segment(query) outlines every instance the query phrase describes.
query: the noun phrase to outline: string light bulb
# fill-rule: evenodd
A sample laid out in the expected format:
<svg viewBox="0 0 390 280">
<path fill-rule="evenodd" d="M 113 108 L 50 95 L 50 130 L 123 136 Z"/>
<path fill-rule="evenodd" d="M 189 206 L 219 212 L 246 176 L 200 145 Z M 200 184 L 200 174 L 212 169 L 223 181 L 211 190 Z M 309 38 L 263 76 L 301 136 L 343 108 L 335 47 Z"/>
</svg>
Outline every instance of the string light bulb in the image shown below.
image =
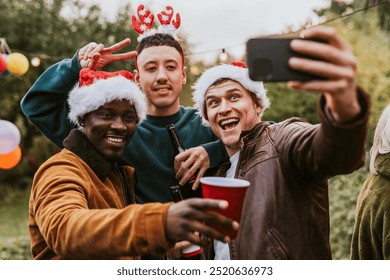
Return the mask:
<svg viewBox="0 0 390 280">
<path fill-rule="evenodd" d="M 225 63 L 226 63 L 228 59 L 228 55 L 223 47 L 221 54 L 220 52 L 219 57 L 220 62 Z"/>
<path fill-rule="evenodd" d="M 33 57 L 31 60 L 31 64 L 33 67 L 37 67 L 39 66 L 41 62 L 39 57 Z"/>
</svg>

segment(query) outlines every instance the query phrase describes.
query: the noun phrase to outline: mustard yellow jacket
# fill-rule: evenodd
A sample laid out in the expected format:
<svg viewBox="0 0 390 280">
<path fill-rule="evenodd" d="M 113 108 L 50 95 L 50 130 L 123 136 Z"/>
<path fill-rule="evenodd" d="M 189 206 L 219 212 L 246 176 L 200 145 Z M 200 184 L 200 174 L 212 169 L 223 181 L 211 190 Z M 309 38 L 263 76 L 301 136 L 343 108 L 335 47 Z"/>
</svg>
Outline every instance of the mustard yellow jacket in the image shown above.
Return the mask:
<svg viewBox="0 0 390 280">
<path fill-rule="evenodd" d="M 167 211 L 170 204 L 152 203 L 140 205 L 135 204 L 127 205 L 134 202 L 134 171 L 133 167 L 107 162 L 88 140 L 83 133 L 73 129 L 64 142 L 64 149 L 46 161 L 35 174 L 31 193 L 29 209 L 29 230 L 31 242 L 31 252 L 34 259 L 133 259 L 147 253 L 163 255 L 173 244 L 167 240 L 164 229 Z"/>
</svg>

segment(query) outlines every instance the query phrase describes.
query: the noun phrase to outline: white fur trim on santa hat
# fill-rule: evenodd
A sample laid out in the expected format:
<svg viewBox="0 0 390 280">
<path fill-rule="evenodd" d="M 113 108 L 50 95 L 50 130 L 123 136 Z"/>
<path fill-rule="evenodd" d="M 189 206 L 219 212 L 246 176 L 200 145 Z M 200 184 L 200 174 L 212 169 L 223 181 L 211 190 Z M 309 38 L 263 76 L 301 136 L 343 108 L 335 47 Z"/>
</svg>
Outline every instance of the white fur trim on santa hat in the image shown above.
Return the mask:
<svg viewBox="0 0 390 280">
<path fill-rule="evenodd" d="M 106 79 L 96 80 L 93 84 L 86 86 L 77 86 L 71 91 L 68 99 L 68 103 L 70 107 L 69 118 L 73 123 L 79 126 L 79 122 L 78 117 L 82 116 L 97 109 L 102 106 L 115 100 L 121 100 L 123 99 L 131 101 L 135 108 L 138 118 L 138 123 L 140 123 L 146 118 L 146 100 L 145 96 L 136 84 L 132 81 L 122 76 L 117 76 Z"/>
<path fill-rule="evenodd" d="M 270 103 L 269 99 L 266 95 L 266 91 L 263 85 L 263 82 L 254 81 L 249 78 L 248 69 L 246 68 L 231 65 L 227 64 L 223 64 L 211 68 L 207 70 L 202 74 L 194 85 L 193 100 L 195 104 L 195 108 L 198 109 L 199 114 L 202 118 L 205 125 L 209 124 L 205 118 L 204 103 L 205 95 L 209 87 L 215 83 L 218 79 L 227 78 L 239 82 L 243 87 L 252 92 L 259 98 L 261 107 L 264 108 L 262 112 L 269 107 Z"/>
</svg>

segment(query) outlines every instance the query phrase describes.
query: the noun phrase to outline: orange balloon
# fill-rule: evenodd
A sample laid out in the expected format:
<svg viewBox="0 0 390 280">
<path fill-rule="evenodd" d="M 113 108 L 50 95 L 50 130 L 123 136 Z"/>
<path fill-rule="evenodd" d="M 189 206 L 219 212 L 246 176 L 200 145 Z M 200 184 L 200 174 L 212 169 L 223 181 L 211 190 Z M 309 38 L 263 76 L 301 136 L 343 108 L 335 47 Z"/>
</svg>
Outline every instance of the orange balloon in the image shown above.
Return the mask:
<svg viewBox="0 0 390 280">
<path fill-rule="evenodd" d="M 17 147 L 9 153 L 5 154 L 0 154 L 0 168 L 3 169 L 10 169 L 14 167 L 20 162 L 22 154 L 21 149 L 19 146 Z"/>
</svg>

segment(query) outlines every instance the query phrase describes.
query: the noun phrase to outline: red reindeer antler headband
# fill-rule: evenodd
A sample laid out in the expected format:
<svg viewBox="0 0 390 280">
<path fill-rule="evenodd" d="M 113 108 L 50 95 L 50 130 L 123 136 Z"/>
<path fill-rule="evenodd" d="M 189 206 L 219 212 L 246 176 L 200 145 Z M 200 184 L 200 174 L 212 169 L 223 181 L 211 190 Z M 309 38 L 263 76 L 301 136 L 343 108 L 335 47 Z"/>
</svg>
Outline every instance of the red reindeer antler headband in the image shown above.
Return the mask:
<svg viewBox="0 0 390 280">
<path fill-rule="evenodd" d="M 175 19 L 173 19 L 174 13 L 174 9 L 170 6 L 166 6 L 165 10 L 164 10 L 157 14 L 159 20 L 161 25 L 157 29 L 153 28 L 154 19 L 154 15 L 149 10 L 145 9 L 144 5 L 140 5 L 137 9 L 138 21 L 135 15 L 132 16 L 132 26 L 135 31 L 139 34 L 138 41 L 140 41 L 144 38 L 152 35 L 156 33 L 166 33 L 172 35 L 177 40 L 176 31 L 180 27 L 181 21 L 180 14 L 176 12 Z"/>
<path fill-rule="evenodd" d="M 172 20 L 174 13 L 174 9 L 170 6 L 166 6 L 165 10 L 160 12 L 157 16 L 161 24 L 162 25 L 158 28 L 158 32 L 163 33 L 175 34 L 176 30 L 180 27 L 181 21 L 180 14 L 176 12 L 176 19 Z"/>
<path fill-rule="evenodd" d="M 137 9 L 137 14 L 140 21 L 137 21 L 137 19 L 135 15 L 132 16 L 132 26 L 135 31 L 139 34 L 140 34 L 139 38 L 149 34 L 149 36 L 155 33 L 155 30 L 153 29 L 154 15 L 148 10 L 144 8 L 144 5 L 140 5 Z"/>
</svg>

